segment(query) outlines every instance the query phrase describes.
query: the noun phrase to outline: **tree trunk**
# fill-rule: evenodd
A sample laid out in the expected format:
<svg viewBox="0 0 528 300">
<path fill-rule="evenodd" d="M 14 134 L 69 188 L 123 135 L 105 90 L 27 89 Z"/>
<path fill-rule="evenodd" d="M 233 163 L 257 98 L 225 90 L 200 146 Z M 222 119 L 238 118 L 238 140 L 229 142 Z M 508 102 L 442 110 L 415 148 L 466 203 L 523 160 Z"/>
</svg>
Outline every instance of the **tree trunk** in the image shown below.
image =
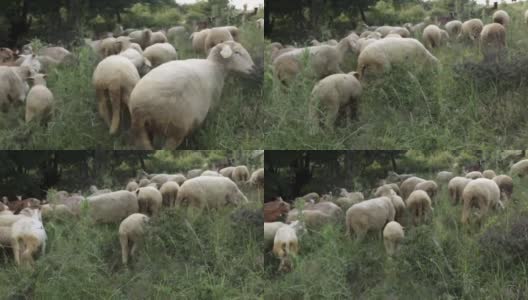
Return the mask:
<svg viewBox="0 0 528 300">
<path fill-rule="evenodd" d="M 20 42 L 20 38 L 27 34 L 29 30 L 31 22 L 31 18 L 28 19 L 28 15 L 29 7 L 28 1 L 22 0 L 20 3 L 18 11 L 16 16 L 12 17 L 9 22 L 10 26 L 8 36 L 8 46 L 12 48 L 18 47 Z"/>
<path fill-rule="evenodd" d="M 271 11 L 271 2 L 273 1 L 265 1 L 264 20 L 264 31 L 265 37 L 267 37 L 269 38 L 272 32 L 272 27 L 270 11 Z"/>
<path fill-rule="evenodd" d="M 368 24 L 367 20 L 362 7 L 360 6 L 362 5 L 358 5 L 358 8 L 360 12 L 361 16 L 362 19 L 365 24 Z"/>
</svg>

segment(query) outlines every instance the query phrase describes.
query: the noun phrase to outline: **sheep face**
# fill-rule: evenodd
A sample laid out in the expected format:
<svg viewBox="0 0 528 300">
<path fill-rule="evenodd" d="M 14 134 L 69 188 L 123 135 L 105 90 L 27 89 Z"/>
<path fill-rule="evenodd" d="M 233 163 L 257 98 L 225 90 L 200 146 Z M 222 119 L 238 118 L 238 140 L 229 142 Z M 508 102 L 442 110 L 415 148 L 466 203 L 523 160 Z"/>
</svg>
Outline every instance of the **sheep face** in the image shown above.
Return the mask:
<svg viewBox="0 0 528 300">
<path fill-rule="evenodd" d="M 234 42 L 225 42 L 215 46 L 218 47 L 220 51 L 215 52 L 219 52 L 225 67 L 229 70 L 239 72 L 245 74 L 250 74 L 254 72 L 255 68 L 254 62 L 249 54 L 245 48 L 241 44 Z"/>
</svg>

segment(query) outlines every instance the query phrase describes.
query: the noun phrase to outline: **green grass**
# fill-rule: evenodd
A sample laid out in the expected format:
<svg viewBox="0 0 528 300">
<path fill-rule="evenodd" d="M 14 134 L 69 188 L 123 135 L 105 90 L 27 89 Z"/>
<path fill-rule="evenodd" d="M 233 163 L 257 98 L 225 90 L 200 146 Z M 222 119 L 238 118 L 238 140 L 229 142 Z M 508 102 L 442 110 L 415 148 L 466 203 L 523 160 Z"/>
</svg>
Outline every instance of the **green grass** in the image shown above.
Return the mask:
<svg viewBox="0 0 528 300">
<path fill-rule="evenodd" d="M 263 134 L 264 144 L 271 149 L 434 149 L 447 146 L 451 149 L 481 148 L 490 145 L 505 148 L 521 148 L 528 136 L 528 126 L 524 111 L 528 91 L 526 69 L 528 65 L 528 57 L 525 50 L 528 43 L 525 33 L 527 28 L 522 15 L 527 5 L 508 5 L 512 21 L 507 31 L 508 50 L 500 67 L 484 65 L 478 47 L 454 41 L 447 46 L 433 50 L 433 54 L 440 60 L 441 69 L 421 72 L 396 68 L 392 72 L 365 86 L 359 104 L 358 116 L 350 125 L 338 124 L 333 132 L 325 130 L 311 136 L 308 115 L 310 94 L 316 81 L 300 75 L 288 88 L 284 88 L 274 75 L 270 62 L 266 63 L 264 86 L 264 112 L 267 116 Z M 341 68 L 347 73 L 356 69 L 356 59 L 350 54 Z M 487 17 L 483 23 L 489 23 L 491 17 Z M 266 41 L 267 47 L 271 41 Z"/>
<path fill-rule="evenodd" d="M 0 113 L 0 143 L 3 149 L 133 149 L 131 133 L 128 128 L 123 129 L 123 121 L 117 137 L 110 136 L 107 127 L 98 114 L 94 88 L 91 83 L 92 75 L 98 60 L 89 48 L 77 48 L 72 51 L 78 56 L 78 63 L 73 66 L 63 66 L 51 71 L 48 78 L 48 86 L 54 95 L 54 113 L 47 127 L 24 123 L 24 110 L 22 106 L 11 108 L 8 113 Z M 257 149 L 261 144 L 259 133 L 262 117 L 260 113 L 263 94 L 260 77 L 246 79 L 233 74 L 226 81 L 222 96 L 216 108 L 210 112 L 204 125 L 184 141 L 180 148 L 187 149 Z M 263 35 L 251 22 L 241 27 L 241 42 L 248 50 L 256 63 L 263 64 Z M 203 55 L 194 53 L 190 48 L 190 40 L 173 42 L 179 53 L 179 59 L 203 57 Z"/>
<path fill-rule="evenodd" d="M 234 212 L 239 218 L 233 218 L 230 210 L 193 215 L 186 215 L 181 211 L 170 209 L 163 210 L 160 216 L 151 220 L 144 244 L 138 249 L 137 256 L 126 268 L 121 263 L 121 251 L 117 233 L 119 224 L 93 226 L 85 214 L 80 220 L 55 217 L 44 222 L 48 237 L 47 253 L 38 259 L 34 271 L 16 267 L 10 250 L 0 250 L 4 257 L 0 262 L 0 293 L 2 299 L 259 299 L 264 288 L 262 278 L 262 218 L 259 212 L 262 206 L 253 194 L 247 194 L 251 202 L 248 207 Z"/>
<path fill-rule="evenodd" d="M 294 271 L 286 274 L 277 272 L 278 260 L 270 253 L 265 253 L 265 298 L 274 299 L 494 299 L 522 299 L 528 290 L 527 271 L 527 243 L 526 232 L 528 221 L 527 185 L 515 177 L 513 203 L 502 212 L 492 212 L 480 229 L 474 225 L 464 226 L 460 224 L 461 206 L 451 206 L 445 185 L 439 192 L 431 224 L 416 227 L 406 226 L 405 237 L 399 256 L 392 258 L 386 256 L 382 239 L 374 235 L 367 236 L 364 241 L 359 242 L 347 238 L 345 234 L 344 221 L 337 225 L 327 225 L 319 231 L 310 232 L 300 239 L 300 253 L 294 263 Z"/>
</svg>

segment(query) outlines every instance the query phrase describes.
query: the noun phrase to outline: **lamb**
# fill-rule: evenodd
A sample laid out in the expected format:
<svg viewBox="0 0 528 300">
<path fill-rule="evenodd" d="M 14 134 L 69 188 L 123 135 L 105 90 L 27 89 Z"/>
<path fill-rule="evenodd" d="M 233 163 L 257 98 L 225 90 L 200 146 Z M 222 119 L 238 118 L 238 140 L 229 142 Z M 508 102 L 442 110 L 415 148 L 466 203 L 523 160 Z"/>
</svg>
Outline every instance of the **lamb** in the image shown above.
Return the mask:
<svg viewBox="0 0 528 300">
<path fill-rule="evenodd" d="M 13 252 L 17 265 L 27 265 L 32 266 L 34 262 L 34 258 L 33 257 L 40 247 L 42 256 L 45 252 L 47 235 L 42 222 L 41 209 L 24 208 L 20 213 L 24 217 L 14 223 L 11 228 L 11 235 Z"/>
<path fill-rule="evenodd" d="M 448 33 L 444 30 L 441 30 L 437 25 L 431 24 L 426 27 L 423 32 L 422 36 L 424 43 L 425 47 L 429 50 L 442 46 L 447 40 L 449 37 Z"/>
<path fill-rule="evenodd" d="M 468 38 L 472 41 L 478 41 L 480 36 L 480 34 L 484 26 L 484 25 L 480 19 L 472 19 L 465 21 L 462 25 L 461 32 L 458 38 Z"/>
<path fill-rule="evenodd" d="M 234 41 L 234 39 L 231 34 L 229 30 L 225 28 L 217 27 L 218 28 L 213 28 L 209 30 L 207 36 L 204 41 L 204 47 L 203 51 L 207 54 L 209 54 L 209 51 L 214 47 L 219 44 L 229 41 Z"/>
<path fill-rule="evenodd" d="M 452 204 L 455 205 L 460 201 L 462 200 L 462 194 L 465 187 L 471 180 L 471 179 L 463 177 L 458 177 L 458 176 L 451 179 L 448 184 L 448 188 L 450 199 Z"/>
<path fill-rule="evenodd" d="M 177 59 L 178 57 L 176 50 L 171 44 L 167 43 L 157 43 L 152 45 L 145 49 L 144 55 L 151 63 L 154 68 L 164 63 Z"/>
<path fill-rule="evenodd" d="M 134 213 L 137 213 L 139 209 L 138 200 L 135 193 L 130 192 L 123 190 L 85 198 L 87 202 L 92 220 L 97 223 L 113 223 L 120 222 L 128 216 Z"/>
<path fill-rule="evenodd" d="M 401 194 L 403 199 L 406 200 L 409 196 L 414 190 L 417 184 L 427 181 L 423 179 L 418 177 L 413 176 L 404 180 L 400 186 Z"/>
<path fill-rule="evenodd" d="M 368 231 L 377 231 L 381 232 L 386 223 L 394 220 L 395 214 L 395 209 L 390 198 L 386 197 L 380 197 L 358 203 L 349 208 L 346 213 L 346 220 L 347 234 L 350 238 L 352 231 L 356 234 L 357 239 L 362 239 Z"/>
<path fill-rule="evenodd" d="M 385 26 L 379 26 L 375 31 L 379 33 L 384 37 L 391 33 L 396 33 L 400 35 L 402 37 L 409 38 L 410 36 L 410 31 L 403 27 Z"/>
<path fill-rule="evenodd" d="M 486 216 L 489 209 L 494 208 L 502 207 L 502 203 L 500 200 L 500 189 L 495 181 L 485 178 L 478 178 L 468 183 L 464 189 L 462 197 L 464 202 L 463 211 L 461 220 L 462 224 L 467 224 L 469 217 L 471 208 L 475 206 L 479 208 L 479 212 L 477 215 L 478 221 L 482 220 Z"/>
<path fill-rule="evenodd" d="M 26 97 L 29 87 L 26 82 L 28 78 L 32 75 L 32 70 L 28 67 L 12 67 L 0 66 L 0 104 L 2 112 L 7 112 L 8 108 L 8 105 L 15 102 L 19 103 L 23 103 Z"/>
<path fill-rule="evenodd" d="M 156 216 L 158 215 L 163 203 L 163 199 L 162 194 L 158 191 L 156 187 L 149 186 L 140 188 L 136 192 L 137 200 L 139 208 L 139 212 L 147 214 L 151 216 Z"/>
<path fill-rule="evenodd" d="M 93 75 L 92 82 L 96 90 L 99 112 L 104 121 L 110 128 L 110 134 L 116 134 L 119 128 L 120 123 L 121 109 L 122 106 L 129 106 L 129 102 L 130 94 L 140 78 L 138 71 L 132 62 L 126 57 L 119 55 L 112 55 L 102 60 L 97 66 Z M 112 106 L 112 111 L 111 115 L 108 105 L 109 100 Z"/>
<path fill-rule="evenodd" d="M 151 35 L 149 45 L 150 46 L 154 45 L 158 43 L 166 43 L 168 42 L 167 37 L 166 37 L 164 32 L 160 31 L 156 31 L 158 32 L 153 32 Z"/>
<path fill-rule="evenodd" d="M 26 123 L 28 123 L 35 119 L 37 119 L 45 123 L 49 120 L 51 116 L 54 99 L 52 92 L 47 88 L 46 83 L 46 75 L 42 74 L 37 74 L 32 77 L 27 78 L 33 82 L 33 86 L 27 95 L 25 113 L 25 119 Z"/>
<path fill-rule="evenodd" d="M 265 222 L 264 225 L 264 237 L 263 235 L 264 241 L 264 247 L 265 251 L 268 251 L 272 249 L 276 232 L 281 227 L 286 225 L 285 223 L 281 222 Z"/>
<path fill-rule="evenodd" d="M 493 170 L 489 169 L 488 170 L 484 170 L 482 174 L 484 178 L 491 179 L 492 179 L 497 176 L 495 172 Z"/>
<path fill-rule="evenodd" d="M 192 40 L 192 49 L 198 52 L 202 52 L 204 50 L 205 42 L 206 37 L 207 39 L 208 34 L 211 29 L 204 29 L 200 31 L 192 33 L 190 37 Z"/>
<path fill-rule="evenodd" d="M 431 200 L 429 196 L 426 191 L 420 190 L 415 190 L 410 194 L 405 203 L 408 210 L 411 216 L 412 221 L 415 226 L 419 224 L 423 224 L 430 213 L 432 213 Z"/>
<path fill-rule="evenodd" d="M 119 239 L 121 247 L 122 255 L 122 261 L 124 265 L 128 265 L 129 256 L 131 257 L 135 256 L 135 253 L 138 246 L 142 241 L 145 233 L 146 226 L 149 221 L 149 217 L 143 214 L 139 213 L 134 213 L 129 216 L 123 220 L 120 224 L 119 229 Z M 132 245 L 130 249 L 128 248 Z"/>
<path fill-rule="evenodd" d="M 235 167 L 231 166 L 230 167 L 226 167 L 222 169 L 219 170 L 219 172 L 222 176 L 233 179 L 232 178 L 232 174 Z"/>
<path fill-rule="evenodd" d="M 131 47 L 118 54 L 121 56 L 128 58 L 136 68 L 138 72 L 138 73 L 141 77 L 145 75 L 152 69 L 152 65 L 151 61 L 144 56 L 142 51 L 138 51 L 137 49 Z"/>
<path fill-rule="evenodd" d="M 483 174 L 479 171 L 473 171 L 468 173 L 467 173 L 465 177 L 471 179 L 475 179 L 484 177 L 483 176 Z"/>
<path fill-rule="evenodd" d="M 415 190 L 422 190 L 426 192 L 432 201 L 434 201 L 436 195 L 438 190 L 438 186 L 435 181 L 430 180 L 428 180 L 417 184 L 414 189 Z"/>
<path fill-rule="evenodd" d="M 275 234 L 274 240 L 273 251 L 274 255 L 281 260 L 279 267 L 279 271 L 283 271 L 287 272 L 293 270 L 293 264 L 290 257 L 298 255 L 299 249 L 299 244 L 297 235 L 297 231 L 303 230 L 302 225 L 298 221 L 291 224 L 282 226 L 278 228 Z"/>
<path fill-rule="evenodd" d="M 462 22 L 458 20 L 452 20 L 454 21 L 447 22 L 445 25 L 446 30 L 449 36 L 452 37 L 456 37 L 460 35 L 462 31 Z"/>
<path fill-rule="evenodd" d="M 250 174 L 248 168 L 245 166 L 243 165 L 239 165 L 241 166 L 236 166 L 232 174 L 232 178 L 235 183 L 239 184 L 247 182 L 249 179 Z"/>
<path fill-rule="evenodd" d="M 179 184 L 177 182 L 173 181 L 167 181 L 161 186 L 160 190 L 161 196 L 162 194 L 163 204 L 164 206 L 173 207 L 175 204 L 179 188 Z"/>
<path fill-rule="evenodd" d="M 484 60 L 487 61 L 497 59 L 502 49 L 506 48 L 506 30 L 504 26 L 498 23 L 492 23 L 484 26 L 481 33 L 480 38 L 480 49 L 484 56 Z"/>
<path fill-rule="evenodd" d="M 310 116 L 314 124 L 313 125 L 314 130 L 319 127 L 319 124 L 322 118 L 322 114 L 324 114 L 324 122 L 329 130 L 333 131 L 334 126 L 338 117 L 340 111 L 344 111 L 346 116 L 346 120 L 349 125 L 351 119 L 355 117 L 357 113 L 359 104 L 359 100 L 362 93 L 362 87 L 359 81 L 359 75 L 356 71 L 348 74 L 337 74 L 331 75 L 323 79 L 316 84 L 311 93 Z"/>
<path fill-rule="evenodd" d="M 506 11 L 502 10 L 498 10 L 494 12 L 492 16 L 493 22 L 496 23 L 500 24 L 505 27 L 507 27 L 510 21 L 510 19 L 509 15 Z"/>
<path fill-rule="evenodd" d="M 505 202 L 512 198 L 511 197 L 513 192 L 513 180 L 510 176 L 506 175 L 499 175 L 492 178 L 492 179 L 498 186 L 500 190 L 501 194 L 501 199 Z"/>
<path fill-rule="evenodd" d="M 239 189 L 234 182 L 227 178 L 223 177 L 219 177 L 199 176 L 185 181 L 180 187 L 176 201 L 176 206 L 186 205 L 203 209 L 218 209 L 228 205 L 239 206 L 248 202 L 247 198 L 244 195 Z"/>
<path fill-rule="evenodd" d="M 441 171 L 437 173 L 436 181 L 440 184 L 444 184 L 449 182 L 454 176 L 453 172 L 447 171 Z"/>
<path fill-rule="evenodd" d="M 203 123 L 211 106 L 220 98 L 227 72 L 233 71 L 250 74 L 254 71 L 255 66 L 249 54 L 239 43 L 229 41 L 215 46 L 211 51 L 207 59 L 193 59 L 168 62 L 151 71 L 138 82 L 131 95 L 129 105 L 132 122 L 132 129 L 136 144 L 142 149 L 153 149 L 149 134 L 167 136 L 165 147 L 173 150 L 182 143 L 184 138 Z"/>
<path fill-rule="evenodd" d="M 152 33 L 153 32 L 149 29 L 146 29 L 142 30 L 138 30 L 134 31 L 129 34 L 130 40 L 131 42 L 139 44 L 143 50 L 144 49 L 147 48 L 150 44 Z"/>
<path fill-rule="evenodd" d="M 510 172 L 512 176 L 515 175 L 517 175 L 522 178 L 523 177 L 528 174 L 528 159 L 523 159 L 525 160 L 521 160 L 514 164 L 510 167 Z"/>
<path fill-rule="evenodd" d="M 397 38 L 385 38 L 374 42 L 368 45 L 360 54 L 358 58 L 358 66 L 357 70 L 362 80 L 367 77 L 372 73 L 381 73 L 389 71 L 393 65 L 405 65 L 412 61 L 417 66 L 436 66 L 439 60 L 431 54 L 418 40 L 410 38 L 403 39 Z"/>
<path fill-rule="evenodd" d="M 384 243 L 385 248 L 388 255 L 391 256 L 395 255 L 399 250 L 400 244 L 404 237 L 404 232 L 403 228 L 399 223 L 395 221 L 390 221 L 385 227 L 383 231 Z"/>
</svg>

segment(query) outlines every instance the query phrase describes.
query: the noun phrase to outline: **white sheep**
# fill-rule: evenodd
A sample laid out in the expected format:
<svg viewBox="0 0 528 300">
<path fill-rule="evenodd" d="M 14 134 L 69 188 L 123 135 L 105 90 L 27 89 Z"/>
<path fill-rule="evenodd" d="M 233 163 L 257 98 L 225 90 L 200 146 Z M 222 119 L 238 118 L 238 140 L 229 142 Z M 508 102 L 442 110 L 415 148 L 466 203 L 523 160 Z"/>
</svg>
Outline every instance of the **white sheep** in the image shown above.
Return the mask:
<svg viewBox="0 0 528 300">
<path fill-rule="evenodd" d="M 17 265 L 32 265 L 34 261 L 33 257 L 40 247 L 42 256 L 45 252 L 47 235 L 42 222 L 41 209 L 24 208 L 20 213 L 22 215 L 27 217 L 22 218 L 14 223 L 11 228 L 12 248 Z"/>
<path fill-rule="evenodd" d="M 377 74 L 386 72 L 390 70 L 392 66 L 397 65 L 403 66 L 406 65 L 413 65 L 417 67 L 429 67 L 438 65 L 438 59 L 431 54 L 418 40 L 411 38 L 385 38 L 374 42 L 365 47 L 358 57 L 358 66 L 357 70 L 362 80 L 367 77 L 372 73 Z"/>
<path fill-rule="evenodd" d="M 148 186 L 140 188 L 135 192 L 137 197 L 137 201 L 139 206 L 139 212 L 142 213 L 147 214 L 151 216 L 157 216 L 162 206 L 163 202 L 162 194 L 160 192 L 156 187 L 156 183 L 150 183 L 155 185 L 153 186 Z"/>
<path fill-rule="evenodd" d="M 468 38 L 472 41 L 478 41 L 480 36 L 480 34 L 484 26 L 483 22 L 479 19 L 472 19 L 465 21 L 462 25 L 462 27 L 461 32 L 458 38 Z"/>
<path fill-rule="evenodd" d="M 120 123 L 121 111 L 121 106 L 128 106 L 130 95 L 136 84 L 140 79 L 138 71 L 130 59 L 120 55 L 112 55 L 102 60 L 97 66 L 93 74 L 92 82 L 96 90 L 96 94 L 98 102 L 99 113 L 105 122 L 110 128 L 110 134 L 116 134 L 119 128 Z M 111 113 L 108 105 L 109 101 L 111 104 Z"/>
<path fill-rule="evenodd" d="M 528 174 L 528 159 L 523 159 L 525 160 L 520 160 L 520 161 L 516 163 L 511 166 L 510 171 L 511 175 L 517 175 L 522 178 L 523 177 Z"/>
<path fill-rule="evenodd" d="M 234 166 L 231 166 L 220 169 L 219 172 L 220 174 L 225 177 L 230 178 L 232 179 L 232 175 L 233 171 L 235 168 Z"/>
<path fill-rule="evenodd" d="M 384 37 L 391 33 L 396 33 L 403 37 L 407 38 L 410 37 L 410 31 L 403 27 L 385 26 L 380 26 L 374 31 L 379 33 Z"/>
<path fill-rule="evenodd" d="M 33 86 L 30 90 L 27 96 L 26 102 L 25 115 L 25 120 L 27 124 L 34 119 L 37 119 L 43 122 L 47 122 L 51 117 L 54 99 L 52 92 L 47 88 L 46 83 L 46 74 L 37 74 L 27 79 L 33 82 Z"/>
<path fill-rule="evenodd" d="M 390 198 L 386 197 L 379 197 L 358 203 L 349 208 L 346 213 L 346 225 L 347 235 L 350 237 L 353 231 L 356 235 L 357 239 L 362 239 L 368 231 L 379 231 L 380 235 L 383 228 L 386 223 L 394 220 L 395 216 L 395 209 Z"/>
<path fill-rule="evenodd" d="M 422 36 L 424 43 L 425 47 L 430 50 L 441 46 L 445 43 L 446 43 L 449 37 L 447 31 L 440 29 L 437 25 L 431 24 L 426 27 L 423 32 Z"/>
<path fill-rule="evenodd" d="M 502 49 L 506 48 L 506 31 L 505 26 L 498 23 L 492 23 L 484 26 L 481 32 L 480 39 L 480 48 L 485 60 L 490 60 L 497 59 Z"/>
<path fill-rule="evenodd" d="M 501 199 L 504 203 L 505 202 L 512 198 L 511 197 L 513 192 L 513 180 L 510 176 L 502 174 L 492 178 L 492 179 L 498 186 L 500 190 L 501 194 Z"/>
<path fill-rule="evenodd" d="M 194 178 L 200 176 L 203 172 L 203 170 L 201 169 L 192 169 L 187 172 L 187 178 L 189 179 Z"/>
<path fill-rule="evenodd" d="M 235 42 L 226 42 L 213 47 L 207 59 L 193 59 L 168 62 L 154 69 L 139 81 L 132 92 L 129 103 L 133 134 L 136 143 L 140 148 L 149 149 L 153 148 L 149 135 L 149 131 L 154 135 L 162 135 L 167 137 L 165 147 L 171 149 L 178 147 L 186 136 L 203 123 L 211 106 L 220 98 L 227 72 L 234 71 L 249 74 L 253 72 L 255 66 L 248 52 L 239 44 Z"/>
<path fill-rule="evenodd" d="M 468 173 L 467 173 L 465 177 L 471 179 L 483 178 L 483 174 L 479 171 L 472 171 Z"/>
<path fill-rule="evenodd" d="M 168 181 L 173 181 L 179 184 L 180 185 L 184 183 L 187 179 L 183 174 L 173 174 L 168 176 Z"/>
<path fill-rule="evenodd" d="M 153 32 L 149 29 L 146 29 L 142 30 L 138 30 L 134 31 L 129 34 L 130 40 L 131 42 L 139 44 L 142 48 L 143 49 L 147 48 L 150 44 L 152 33 Z"/>
<path fill-rule="evenodd" d="M 0 102 L 1 110 L 5 112 L 8 110 L 8 105 L 15 102 L 19 103 L 23 103 L 26 97 L 26 93 L 29 91 L 29 87 L 27 83 L 27 79 L 32 75 L 32 70 L 28 67 L 14 67 L 0 66 Z"/>
<path fill-rule="evenodd" d="M 149 185 L 150 184 L 150 180 L 146 178 L 141 178 L 143 179 L 140 179 L 139 183 L 139 187 L 144 187 Z"/>
<path fill-rule="evenodd" d="M 426 192 L 432 201 L 434 201 L 436 195 L 438 190 L 438 186 L 435 181 L 430 180 L 426 180 L 426 181 L 418 183 L 415 187 L 414 190 L 422 190 Z"/>
<path fill-rule="evenodd" d="M 453 205 L 455 205 L 460 201 L 462 201 L 462 194 L 465 187 L 471 180 L 471 179 L 465 177 L 461 177 L 457 176 L 458 177 L 454 177 L 449 181 L 448 186 L 448 190 L 450 198 L 451 201 Z"/>
<path fill-rule="evenodd" d="M 60 63 L 65 63 L 72 62 L 74 58 L 74 56 L 71 52 L 66 49 L 62 47 L 43 47 L 38 50 L 38 55 L 40 56 L 44 56 L 49 57 L 59 62 Z"/>
<path fill-rule="evenodd" d="M 167 37 L 166 37 L 164 32 L 160 31 L 158 31 L 152 33 L 150 39 L 149 46 L 151 46 L 158 43 L 167 43 Z"/>
<path fill-rule="evenodd" d="M 177 182 L 173 181 L 166 181 L 160 188 L 160 192 L 162 196 L 163 201 L 163 205 L 170 207 L 174 206 L 176 201 L 177 195 L 179 189 L 179 185 Z"/>
<path fill-rule="evenodd" d="M 132 213 L 137 213 L 139 209 L 138 200 L 135 193 L 124 190 L 89 197 L 82 201 L 82 202 L 86 201 L 89 208 L 91 218 L 97 223 L 115 223 L 121 221 Z"/>
<path fill-rule="evenodd" d="M 121 247 L 122 257 L 122 261 L 124 265 L 127 265 L 129 258 L 135 256 L 135 253 L 138 246 L 142 241 L 144 237 L 146 226 L 149 221 L 149 217 L 143 214 L 139 213 L 134 213 L 129 216 L 122 221 L 119 227 L 119 239 Z"/>
<path fill-rule="evenodd" d="M 176 206 L 190 206 L 199 208 L 218 209 L 230 205 L 239 206 L 248 202 L 248 200 L 233 181 L 224 177 L 201 176 L 189 179 L 182 184 L 179 189 L 176 201 Z"/>
<path fill-rule="evenodd" d="M 400 186 L 401 194 L 403 199 L 406 200 L 409 196 L 414 190 L 417 184 L 421 183 L 426 181 L 427 180 L 417 177 L 413 176 L 406 179 L 402 182 Z"/>
<path fill-rule="evenodd" d="M 456 37 L 460 35 L 462 31 L 462 22 L 458 20 L 455 20 L 448 22 L 445 24 L 445 28 L 450 37 Z"/>
<path fill-rule="evenodd" d="M 228 41 L 234 41 L 234 39 L 230 32 L 227 28 L 217 27 L 216 28 L 212 28 L 208 31 L 207 36 L 204 41 L 204 48 L 203 50 L 207 55 L 211 49 L 217 45 Z"/>
<path fill-rule="evenodd" d="M 129 48 L 121 52 L 119 55 L 125 57 L 130 60 L 137 70 L 139 75 L 142 76 L 146 75 L 152 68 L 153 66 L 149 59 L 148 59 L 142 54 L 143 52 L 136 49 L 132 47 Z"/>
<path fill-rule="evenodd" d="M 167 32 L 167 37 L 170 42 L 180 41 L 186 38 L 187 34 L 185 27 L 181 26 L 176 26 L 169 28 L 169 30 Z"/>
<path fill-rule="evenodd" d="M 411 216 L 412 222 L 414 225 L 423 224 L 428 216 L 432 213 L 432 209 L 431 200 L 429 196 L 426 191 L 420 190 L 414 190 L 409 196 L 405 202 L 407 208 Z"/>
<path fill-rule="evenodd" d="M 248 168 L 245 166 L 243 165 L 239 165 L 241 166 L 236 166 L 232 174 L 232 178 L 235 183 L 239 184 L 247 182 L 249 179 L 250 174 Z"/>
<path fill-rule="evenodd" d="M 498 10 L 494 12 L 492 16 L 493 22 L 500 24 L 505 27 L 507 27 L 510 21 L 510 17 L 508 13 L 506 11 L 502 10 Z"/>
<path fill-rule="evenodd" d="M 300 247 L 297 232 L 304 230 L 302 224 L 298 221 L 279 227 L 276 232 L 274 239 L 273 252 L 281 261 L 278 270 L 287 272 L 293 270 L 293 264 L 291 258 L 297 256 L 299 252 Z"/>
<path fill-rule="evenodd" d="M 447 171 L 441 171 L 437 173 L 436 180 L 440 185 L 443 184 L 448 183 L 454 176 L 453 172 Z"/>
<path fill-rule="evenodd" d="M 464 189 L 462 196 L 464 203 L 461 221 L 463 224 L 467 224 L 472 206 L 473 207 L 479 207 L 479 212 L 477 216 L 479 221 L 487 215 L 489 209 L 494 209 L 504 206 L 500 200 L 500 189 L 495 181 L 485 178 L 478 178 L 468 183 Z"/>
<path fill-rule="evenodd" d="M 214 27 L 216 28 L 225 29 L 229 31 L 234 41 L 240 43 L 240 30 L 235 26 L 223 26 L 221 27 Z"/>
<path fill-rule="evenodd" d="M 196 52 L 200 52 L 204 51 L 205 41 L 209 32 L 212 29 L 204 29 L 200 31 L 192 33 L 190 37 L 192 40 L 192 47 Z"/>
<path fill-rule="evenodd" d="M 362 93 L 362 87 L 359 81 L 359 75 L 356 71 L 348 74 L 334 74 L 327 77 L 318 82 L 314 87 L 311 93 L 311 99 L 309 112 L 313 125 L 314 129 L 318 128 L 324 114 L 325 126 L 332 131 L 334 127 L 340 111 L 345 111 L 346 121 L 349 125 L 350 122 L 357 114 L 359 103 L 359 99 Z"/>
<path fill-rule="evenodd" d="M 138 183 L 137 182 L 132 180 L 133 181 L 128 182 L 126 188 L 125 188 L 127 191 L 132 192 L 136 191 L 139 187 Z"/>
<path fill-rule="evenodd" d="M 215 171 L 210 170 L 206 170 L 202 172 L 200 176 L 214 176 L 218 177 L 222 176 L 221 174 Z"/>
<path fill-rule="evenodd" d="M 151 63 L 154 68 L 164 63 L 177 59 L 178 57 L 176 49 L 169 43 L 157 43 L 150 46 L 144 50 L 144 55 Z"/>
<path fill-rule="evenodd" d="M 394 220 L 401 222 L 403 219 L 406 208 L 405 202 L 403 200 L 398 194 L 397 196 L 396 190 L 389 184 L 385 184 L 377 189 L 375 195 L 377 197 L 382 197 L 382 196 L 390 198 L 395 210 L 395 215 Z"/>
<path fill-rule="evenodd" d="M 278 229 L 286 224 L 282 222 L 265 222 L 264 225 L 264 237 L 263 235 L 264 241 L 264 247 L 265 251 L 268 251 L 272 249 L 274 241 L 275 235 Z"/>
<path fill-rule="evenodd" d="M 488 179 L 492 179 L 497 176 L 495 172 L 493 170 L 489 169 L 482 171 L 482 173 L 483 177 Z"/>
<path fill-rule="evenodd" d="M 390 221 L 385 227 L 383 231 L 384 243 L 385 248 L 388 255 L 391 256 L 395 255 L 399 251 L 401 241 L 404 239 L 404 232 L 403 228 L 399 223 L 395 221 Z"/>
</svg>

